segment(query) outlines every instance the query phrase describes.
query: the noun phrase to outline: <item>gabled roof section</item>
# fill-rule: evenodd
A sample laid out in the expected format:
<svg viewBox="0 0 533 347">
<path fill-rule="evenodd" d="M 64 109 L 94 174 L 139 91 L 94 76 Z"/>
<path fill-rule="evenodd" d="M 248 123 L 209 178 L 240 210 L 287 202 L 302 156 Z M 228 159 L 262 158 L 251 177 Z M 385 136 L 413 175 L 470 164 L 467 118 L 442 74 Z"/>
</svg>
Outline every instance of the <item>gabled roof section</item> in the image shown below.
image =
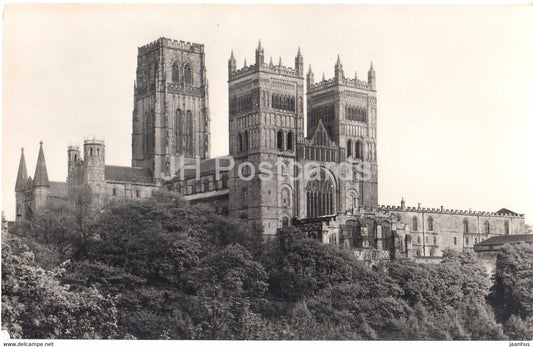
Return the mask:
<svg viewBox="0 0 533 347">
<path fill-rule="evenodd" d="M 311 134 L 308 139 L 313 145 L 330 146 L 335 146 L 335 143 L 333 142 L 329 136 L 328 132 L 324 125 L 322 121 L 322 119 L 319 119 L 318 123 L 312 131 Z"/>
<path fill-rule="evenodd" d="M 533 234 L 518 234 L 514 235 L 508 235 L 494 236 L 487 239 L 475 245 L 476 246 L 500 245 L 517 243 L 522 242 L 529 243 L 533 243 Z"/>
<path fill-rule="evenodd" d="M 36 187 L 49 187 L 50 185 L 48 177 L 46 165 L 43 148 L 42 144 L 41 140 L 37 163 L 33 182 L 33 186 Z"/>
<path fill-rule="evenodd" d="M 502 214 L 508 214 L 516 216 L 520 215 L 512 211 L 505 208 L 503 208 L 499 210 L 495 213 Z"/>
<path fill-rule="evenodd" d="M 25 161 L 24 150 L 22 147 L 19 165 L 18 172 L 16 180 L 15 191 L 21 191 L 25 190 L 28 177 L 27 172 Z"/>
<path fill-rule="evenodd" d="M 50 184 L 50 195 L 54 197 L 64 199 L 68 198 L 68 186 L 66 182 L 59 182 L 51 181 Z"/>
<path fill-rule="evenodd" d="M 104 174 L 106 179 L 104 180 L 136 183 L 141 183 L 148 184 L 153 183 L 152 177 L 149 169 L 133 167 L 127 167 L 107 165 L 106 164 Z"/>
</svg>

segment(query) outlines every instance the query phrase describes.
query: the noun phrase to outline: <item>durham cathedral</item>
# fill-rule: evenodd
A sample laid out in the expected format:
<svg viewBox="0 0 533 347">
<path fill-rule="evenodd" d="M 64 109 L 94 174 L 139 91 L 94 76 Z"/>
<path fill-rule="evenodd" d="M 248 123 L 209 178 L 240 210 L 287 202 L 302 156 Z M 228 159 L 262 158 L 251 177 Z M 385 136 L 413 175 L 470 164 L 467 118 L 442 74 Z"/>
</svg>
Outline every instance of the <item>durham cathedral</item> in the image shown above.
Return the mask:
<svg viewBox="0 0 533 347">
<path fill-rule="evenodd" d="M 494 212 L 406 206 L 403 198 L 398 206 L 378 205 L 377 124 L 377 94 L 376 73 L 371 63 L 365 79 L 346 76 L 339 56 L 334 66 L 332 78 L 316 80 L 310 65 L 305 74 L 303 55 L 298 47 L 293 67 L 266 60 L 261 41 L 255 51 L 255 63 L 238 68 L 232 51 L 228 63 L 229 110 L 228 115 L 229 157 L 210 158 L 210 117 L 207 72 L 203 45 L 163 38 L 138 48 L 132 119 L 132 167 L 107 165 L 105 161 L 105 143 L 100 139 L 85 139 L 83 149 L 69 145 L 67 182 L 51 182 L 48 178 L 42 143 L 40 148 L 34 178 L 28 177 L 23 151 L 15 187 L 17 221 L 31 219 L 34 212 L 52 199 L 72 199 L 77 188 L 89 187 L 94 208 L 102 208 L 107 202 L 118 199 L 140 199 L 149 197 L 155 189 L 166 189 L 180 193 L 186 201 L 210 203 L 217 212 L 245 220 L 250 228 L 259 229 L 266 235 L 274 235 L 279 228 L 294 226 L 313 238 L 351 250 L 364 260 L 394 257 L 439 258 L 444 249 L 466 250 L 492 236 L 524 233 L 524 215 L 504 209 Z M 366 168 L 364 178 L 354 168 L 349 179 L 339 178 L 341 163 Z M 273 167 L 270 179 L 261 179 L 256 173 L 261 165 Z M 198 170 L 181 168 L 177 163 L 185 164 L 187 168 L 199 166 Z M 307 179 L 310 169 L 316 177 Z M 247 172 L 245 181 L 239 175 Z M 307 129 L 304 135 L 304 116 Z"/>
</svg>

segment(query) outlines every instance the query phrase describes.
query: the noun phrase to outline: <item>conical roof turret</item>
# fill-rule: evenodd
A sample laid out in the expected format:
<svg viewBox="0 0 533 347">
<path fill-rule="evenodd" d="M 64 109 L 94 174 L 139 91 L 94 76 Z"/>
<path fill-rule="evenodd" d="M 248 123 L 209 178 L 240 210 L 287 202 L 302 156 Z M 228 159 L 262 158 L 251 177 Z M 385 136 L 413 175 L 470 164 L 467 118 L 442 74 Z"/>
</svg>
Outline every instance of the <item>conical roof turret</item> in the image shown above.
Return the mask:
<svg viewBox="0 0 533 347">
<path fill-rule="evenodd" d="M 46 165 L 42 143 L 42 140 L 40 143 L 40 147 L 37 162 L 34 178 L 33 182 L 33 186 L 36 187 L 49 187 L 50 185 L 48 177 Z"/>
<path fill-rule="evenodd" d="M 25 162 L 24 149 L 23 147 L 21 150 L 21 154 L 20 158 L 18 171 L 16 180 L 15 191 L 21 191 L 25 190 L 26 185 L 28 178 L 26 166 Z"/>
</svg>

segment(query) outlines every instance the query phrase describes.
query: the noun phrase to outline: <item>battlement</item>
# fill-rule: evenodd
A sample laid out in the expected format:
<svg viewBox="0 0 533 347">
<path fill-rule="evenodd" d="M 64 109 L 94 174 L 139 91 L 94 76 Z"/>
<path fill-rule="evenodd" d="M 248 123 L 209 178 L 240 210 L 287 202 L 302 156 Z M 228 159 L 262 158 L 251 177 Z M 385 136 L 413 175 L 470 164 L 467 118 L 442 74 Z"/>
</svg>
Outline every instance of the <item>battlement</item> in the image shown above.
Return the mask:
<svg viewBox="0 0 533 347">
<path fill-rule="evenodd" d="M 339 81 L 335 78 L 325 80 L 309 85 L 309 92 L 314 92 L 330 88 L 338 85 L 367 90 L 372 90 L 371 86 L 366 82 L 362 80 L 357 79 L 343 78 Z"/>
<path fill-rule="evenodd" d="M 68 146 L 68 151 L 79 151 L 79 146 L 71 145 Z"/>
<path fill-rule="evenodd" d="M 303 79 L 303 74 L 299 74 L 299 72 L 294 68 L 286 66 L 281 65 L 277 65 L 263 64 L 259 66 L 253 64 L 251 65 L 242 67 L 242 68 L 234 71 L 231 75 L 231 80 L 245 76 L 252 73 L 259 72 L 263 72 L 277 74 L 283 76 L 289 77 L 293 77 Z"/>
<path fill-rule="evenodd" d="M 94 137 L 92 138 L 84 138 L 84 146 L 95 145 L 103 146 L 105 145 L 105 141 L 102 139 L 98 139 Z"/>
<path fill-rule="evenodd" d="M 187 42 L 180 40 L 169 39 L 164 37 L 160 37 L 160 38 L 150 43 L 145 45 L 138 48 L 138 54 L 141 55 L 148 53 L 163 46 L 164 47 L 177 49 L 189 51 L 197 53 L 204 53 L 204 45 L 202 44 Z"/>
<path fill-rule="evenodd" d="M 518 214 L 502 213 L 486 211 L 459 210 L 455 209 L 434 208 L 418 207 L 406 206 L 408 207 L 389 205 L 379 205 L 380 209 L 388 211 L 418 212 L 422 213 L 449 214 L 455 215 L 474 216 L 490 216 L 509 217 L 513 217 L 524 218 L 524 214 Z"/>
</svg>

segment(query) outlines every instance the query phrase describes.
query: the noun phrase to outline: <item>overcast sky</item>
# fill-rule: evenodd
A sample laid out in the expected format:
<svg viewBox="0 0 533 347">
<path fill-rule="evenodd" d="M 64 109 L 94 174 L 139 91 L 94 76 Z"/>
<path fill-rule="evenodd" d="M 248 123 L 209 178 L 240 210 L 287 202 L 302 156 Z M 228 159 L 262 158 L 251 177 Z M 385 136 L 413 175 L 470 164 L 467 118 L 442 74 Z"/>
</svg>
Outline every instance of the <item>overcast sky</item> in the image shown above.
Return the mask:
<svg viewBox="0 0 533 347">
<path fill-rule="evenodd" d="M 14 187 L 21 147 L 24 147 L 29 173 L 33 178 L 40 139 L 43 143 L 50 180 L 65 181 L 67 173 L 67 144 L 82 144 L 84 137 L 104 137 L 106 142 L 106 164 L 131 165 L 131 122 L 137 48 L 162 36 L 205 44 L 211 113 L 212 157 L 228 153 L 227 108 L 227 60 L 233 48 L 239 69 L 245 57 L 251 65 L 259 37 L 264 47 L 266 58 L 292 66 L 297 49 L 301 47 L 306 71 L 311 63 L 316 80 L 333 77 L 335 60 L 339 53 L 346 76 L 365 79 L 371 60 L 376 70 L 378 97 L 378 127 L 379 203 L 399 205 L 402 196 L 411 207 L 420 202 L 423 206 L 494 211 L 504 207 L 526 215 L 526 222 L 533 223 L 533 10 L 531 6 L 478 6 L 458 7 L 428 6 L 328 6 L 118 5 L 9 5 L 4 9 L 3 55 L 2 208 L 9 220 L 14 218 Z"/>
</svg>

